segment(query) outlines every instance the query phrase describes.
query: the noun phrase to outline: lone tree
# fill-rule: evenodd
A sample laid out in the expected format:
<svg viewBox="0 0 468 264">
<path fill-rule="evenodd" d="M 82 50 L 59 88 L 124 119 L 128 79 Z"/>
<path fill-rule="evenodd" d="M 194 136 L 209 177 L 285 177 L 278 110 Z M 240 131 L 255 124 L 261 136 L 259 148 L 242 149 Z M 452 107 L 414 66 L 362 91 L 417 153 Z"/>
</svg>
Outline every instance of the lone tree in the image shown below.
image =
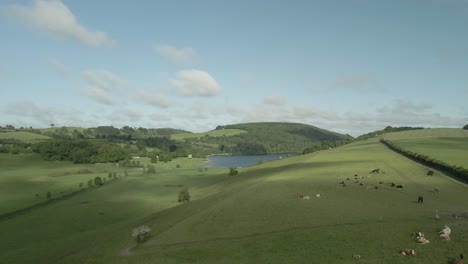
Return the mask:
<svg viewBox="0 0 468 264">
<path fill-rule="evenodd" d="M 468 131 L 468 124 L 466 124 L 463 128 L 463 129 L 467 129 Z"/>
<path fill-rule="evenodd" d="M 190 194 L 188 190 L 188 188 L 185 188 L 179 192 L 178 201 L 179 202 L 186 202 L 190 201 Z"/>
<path fill-rule="evenodd" d="M 132 236 L 136 241 L 138 243 L 142 243 L 149 239 L 151 230 L 151 228 L 145 225 L 142 225 L 142 226 L 135 228 L 132 231 Z"/>
<path fill-rule="evenodd" d="M 232 167 L 228 170 L 230 170 L 229 175 L 232 176 L 239 174 L 238 173 L 237 169 Z"/>
<path fill-rule="evenodd" d="M 102 178 L 98 176 L 96 178 L 95 176 L 94 183 L 96 186 L 102 186 L 104 184 Z"/>
</svg>

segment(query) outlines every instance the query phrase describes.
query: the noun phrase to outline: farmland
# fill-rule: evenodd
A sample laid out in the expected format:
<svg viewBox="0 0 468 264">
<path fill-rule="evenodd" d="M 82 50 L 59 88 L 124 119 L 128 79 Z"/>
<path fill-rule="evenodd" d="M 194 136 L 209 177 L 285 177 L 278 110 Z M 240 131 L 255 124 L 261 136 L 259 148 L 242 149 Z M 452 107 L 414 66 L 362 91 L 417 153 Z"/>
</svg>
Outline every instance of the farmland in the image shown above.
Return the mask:
<svg viewBox="0 0 468 264">
<path fill-rule="evenodd" d="M 176 159 L 171 162 L 156 164 L 157 173 L 146 175 L 134 173 L 115 182 L 2 222 L 0 232 L 7 235 L 0 245 L 4 249 L 0 255 L 6 263 L 153 263 L 265 263 L 305 262 L 324 263 L 332 261 L 343 263 L 354 263 L 353 254 L 361 255 L 360 263 L 445 263 L 465 250 L 468 243 L 468 191 L 467 186 L 440 173 L 432 177 L 426 177 L 427 168 L 394 153 L 375 139 L 368 139 L 333 149 L 289 158 L 241 169 L 237 176 L 228 176 L 227 169 L 202 169 L 202 159 Z M 144 224 L 152 228 L 152 237 L 145 244 L 137 245 L 130 236 L 131 229 Z M 447 223 L 452 229 L 453 241 L 442 241 L 436 233 Z M 189 203 L 177 204 L 177 195 L 182 187 L 188 187 L 192 198 Z M 410 234 L 422 230 L 431 243 L 427 245 L 419 245 Z M 404 248 L 414 248 L 418 253 L 417 258 L 404 257 L 398 253 Z M 311 196 L 310 200 L 296 199 L 297 193 Z M 391 188 L 390 183 L 405 185 L 403 189 Z M 419 195 L 424 196 L 424 205 L 415 201 Z M 368 172 L 377 167 L 382 173 L 374 174 Z M 434 218 L 435 209 L 439 211 L 441 219 Z M 31 167 L 43 166 L 42 162 L 36 161 Z M 433 191 L 435 186 L 441 187 L 440 194 Z M 141 159 L 141 163 L 148 163 L 147 159 Z"/>
</svg>

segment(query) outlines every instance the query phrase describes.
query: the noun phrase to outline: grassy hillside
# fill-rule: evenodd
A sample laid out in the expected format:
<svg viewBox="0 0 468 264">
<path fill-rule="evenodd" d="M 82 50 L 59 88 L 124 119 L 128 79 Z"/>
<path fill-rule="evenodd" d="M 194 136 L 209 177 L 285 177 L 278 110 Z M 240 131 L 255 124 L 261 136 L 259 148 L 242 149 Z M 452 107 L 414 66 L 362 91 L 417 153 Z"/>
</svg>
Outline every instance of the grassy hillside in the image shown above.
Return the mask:
<svg viewBox="0 0 468 264">
<path fill-rule="evenodd" d="M 49 136 L 41 135 L 23 131 L 15 131 L 13 132 L 1 132 L 0 135 L 0 140 L 14 140 L 23 142 L 28 143 L 32 143 L 46 140 L 51 139 Z"/>
<path fill-rule="evenodd" d="M 3 238 L 0 242 L 0 260 L 7 263 L 250 263 L 446 263 L 468 248 L 468 187 L 440 173 L 430 178 L 424 175 L 428 169 L 391 151 L 375 139 L 368 139 L 330 150 L 280 160 L 239 170 L 237 176 L 227 176 L 227 170 L 219 169 L 199 170 L 200 160 L 178 159 L 166 164 L 158 162 L 156 175 L 131 175 L 117 182 L 15 218 L 0 223 L 0 232 Z M 152 238 L 138 247 L 130 236 L 132 228 L 145 224 L 152 228 Z M 181 186 L 188 186 L 194 200 L 180 205 L 175 201 Z M 442 241 L 436 233 L 447 223 L 452 229 L 452 241 Z M 420 245 L 410 235 L 418 231 L 425 232 L 430 244 Z M 405 257 L 398 253 L 404 248 L 413 248 L 418 252 L 418 257 Z M 296 194 L 310 195 L 310 200 L 295 199 Z M 419 194 L 425 197 L 424 205 L 415 202 Z M 404 184 L 403 190 L 391 187 L 389 183 Z M 369 170 L 380 167 L 382 174 L 370 174 Z M 358 179 L 363 185 L 354 182 L 354 174 L 363 177 Z M 433 218 L 437 208 L 442 219 Z M 353 254 L 362 255 L 360 260 L 352 259 Z M 440 187 L 441 193 L 433 192 L 435 185 Z"/>
<path fill-rule="evenodd" d="M 468 168 L 468 157 L 467 153 L 468 147 L 468 135 L 463 129 L 453 129 L 445 128 L 443 129 L 427 129 L 419 131 L 419 133 L 415 131 L 408 131 L 388 134 L 384 135 L 384 138 L 392 141 L 404 149 L 420 154 L 426 155 L 451 165 L 461 166 L 467 168 Z"/>
<path fill-rule="evenodd" d="M 307 147 L 318 145 L 326 141 L 332 142 L 345 141 L 352 137 L 325 130 L 309 125 L 293 123 L 273 123 L 266 122 L 262 123 L 253 123 L 230 125 L 219 127 L 215 130 L 219 134 L 226 134 L 226 137 L 208 137 L 189 139 L 185 141 L 195 144 L 211 144 L 228 153 L 255 154 L 292 152 L 301 153 Z M 245 133 L 238 133 L 241 131 L 248 131 Z M 230 132 L 236 131 L 235 135 Z"/>
</svg>

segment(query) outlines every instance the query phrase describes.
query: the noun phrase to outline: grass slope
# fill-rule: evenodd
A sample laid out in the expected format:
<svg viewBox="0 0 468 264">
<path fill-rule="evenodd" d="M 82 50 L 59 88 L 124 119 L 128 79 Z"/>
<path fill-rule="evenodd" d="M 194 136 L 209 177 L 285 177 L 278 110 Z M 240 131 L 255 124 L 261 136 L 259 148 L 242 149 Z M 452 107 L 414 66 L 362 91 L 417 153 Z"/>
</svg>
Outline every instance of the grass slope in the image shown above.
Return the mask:
<svg viewBox="0 0 468 264">
<path fill-rule="evenodd" d="M 468 168 L 468 156 L 467 152 L 468 148 L 468 135 L 463 129 L 449 129 L 446 128 L 442 129 L 429 129 L 421 130 L 419 134 L 414 131 L 408 131 L 396 133 L 392 133 L 384 135 L 384 138 L 390 140 L 406 150 L 421 154 L 426 155 L 451 165 L 461 166 L 467 168 Z"/>
<path fill-rule="evenodd" d="M 0 259 L 6 263 L 329 263 L 356 263 L 351 254 L 361 254 L 360 263 L 449 263 L 450 258 L 466 251 L 468 246 L 468 220 L 464 218 L 455 219 L 451 215 L 467 213 L 468 203 L 467 186 L 441 174 L 430 177 L 424 176 L 428 169 L 389 150 L 375 139 L 353 143 L 336 149 L 274 161 L 239 170 L 239 175 L 229 177 L 226 170 L 199 171 L 200 161 L 181 159 L 168 164 L 157 163 L 157 175 L 133 175 L 115 183 L 19 217 L 0 223 L 0 232 L 3 238 L 0 242 Z M 153 230 L 151 240 L 137 247 L 130 237 L 131 229 L 142 224 L 149 225 Z M 177 206 L 176 197 L 180 185 L 188 186 L 194 201 Z M 436 232 L 447 223 L 452 229 L 452 242 L 441 241 Z M 432 243 L 419 246 L 410 234 L 421 230 Z M 406 247 L 416 249 L 419 255 L 415 258 L 400 256 L 399 251 Z M 310 195 L 312 200 L 299 200 L 294 197 L 299 193 Z M 362 177 L 363 186 L 353 182 L 355 173 Z M 392 182 L 406 185 L 402 190 L 388 186 Z M 425 196 L 425 204 L 415 203 L 418 195 Z M 385 173 L 369 174 L 370 170 L 378 167 Z M 435 209 L 440 210 L 441 220 L 433 218 Z M 432 191 L 438 185 L 442 191 L 437 194 Z M 346 181 L 346 187 L 340 186 L 339 181 Z M 380 188 L 366 190 L 367 186 Z M 182 166 L 175 170 L 177 162 Z M 321 198 L 313 197 L 320 192 Z"/>
<path fill-rule="evenodd" d="M 0 133 L 0 140 L 4 139 L 9 140 L 15 140 L 24 142 L 28 143 L 32 143 L 46 140 L 51 139 L 49 136 L 41 135 L 23 131 L 16 131 L 14 132 L 4 132 Z"/>
</svg>

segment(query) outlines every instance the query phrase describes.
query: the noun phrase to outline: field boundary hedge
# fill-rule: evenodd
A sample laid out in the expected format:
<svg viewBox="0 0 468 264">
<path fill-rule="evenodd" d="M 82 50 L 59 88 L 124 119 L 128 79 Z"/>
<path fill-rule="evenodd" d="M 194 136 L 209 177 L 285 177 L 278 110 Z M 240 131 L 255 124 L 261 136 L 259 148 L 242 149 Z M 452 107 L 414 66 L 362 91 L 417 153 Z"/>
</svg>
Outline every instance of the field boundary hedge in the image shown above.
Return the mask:
<svg viewBox="0 0 468 264">
<path fill-rule="evenodd" d="M 36 209 L 58 202 L 71 198 L 81 193 L 102 187 L 102 186 L 94 186 L 90 188 L 85 188 L 69 193 L 63 195 L 59 197 L 49 199 L 49 200 L 43 202 L 37 203 L 33 205 L 22 208 L 12 211 L 6 213 L 0 214 L 0 222 L 3 221 L 13 218 L 22 214 L 24 214 Z M 107 184 L 118 181 L 121 178 L 118 178 L 107 181 L 103 186 L 106 186 Z"/>
<path fill-rule="evenodd" d="M 381 138 L 380 142 L 390 149 L 412 160 L 431 168 L 436 169 L 456 179 L 465 183 L 468 183 L 468 171 L 466 168 L 459 166 L 451 165 L 439 160 L 429 157 L 430 156 L 420 154 L 407 150 L 388 140 Z"/>
</svg>

